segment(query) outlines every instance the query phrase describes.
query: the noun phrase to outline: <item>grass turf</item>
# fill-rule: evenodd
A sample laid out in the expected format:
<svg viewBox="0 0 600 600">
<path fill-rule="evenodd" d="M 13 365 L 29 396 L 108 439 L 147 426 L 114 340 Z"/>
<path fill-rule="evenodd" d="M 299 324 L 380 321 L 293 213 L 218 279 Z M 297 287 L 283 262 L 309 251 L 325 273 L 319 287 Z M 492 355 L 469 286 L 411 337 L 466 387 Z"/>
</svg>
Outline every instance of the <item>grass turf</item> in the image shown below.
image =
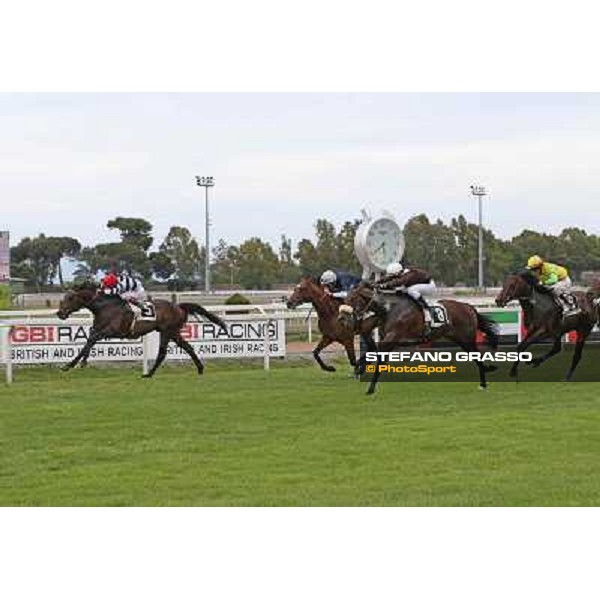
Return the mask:
<svg viewBox="0 0 600 600">
<path fill-rule="evenodd" d="M 431 506 L 600 505 L 600 383 L 538 384 L 494 383 L 486 393 L 478 390 L 476 384 L 384 383 L 374 398 L 364 396 L 365 385 L 349 378 L 347 366 L 330 375 L 313 366 L 277 366 L 267 374 L 257 367 L 208 364 L 204 377 L 198 378 L 192 368 L 165 367 L 151 380 L 142 380 L 134 369 L 94 368 L 65 374 L 50 368 L 18 369 L 13 388 L 0 386 L 0 505 L 71 506 L 75 505 L 298 506 Z"/>
</svg>

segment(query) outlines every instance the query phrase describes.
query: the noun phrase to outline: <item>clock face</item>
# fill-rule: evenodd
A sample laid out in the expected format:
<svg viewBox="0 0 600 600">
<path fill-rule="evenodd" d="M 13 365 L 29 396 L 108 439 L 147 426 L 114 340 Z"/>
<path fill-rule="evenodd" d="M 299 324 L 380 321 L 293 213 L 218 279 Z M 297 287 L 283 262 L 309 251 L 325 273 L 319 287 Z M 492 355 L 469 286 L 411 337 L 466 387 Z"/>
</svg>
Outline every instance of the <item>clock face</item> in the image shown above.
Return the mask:
<svg viewBox="0 0 600 600">
<path fill-rule="evenodd" d="M 397 223 L 390 219 L 382 218 L 374 221 L 370 226 L 366 236 L 366 248 L 370 261 L 379 269 L 384 270 L 391 263 L 399 261 L 401 257 L 403 242 L 403 235 Z"/>
</svg>

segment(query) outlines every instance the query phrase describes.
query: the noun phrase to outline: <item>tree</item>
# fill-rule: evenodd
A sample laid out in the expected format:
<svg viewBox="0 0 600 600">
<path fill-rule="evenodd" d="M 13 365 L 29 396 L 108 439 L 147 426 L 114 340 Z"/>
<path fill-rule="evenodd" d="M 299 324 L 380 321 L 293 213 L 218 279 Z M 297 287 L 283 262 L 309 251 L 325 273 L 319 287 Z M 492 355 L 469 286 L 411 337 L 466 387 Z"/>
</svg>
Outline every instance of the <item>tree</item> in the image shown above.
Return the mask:
<svg viewBox="0 0 600 600">
<path fill-rule="evenodd" d="M 58 275 L 62 284 L 62 271 L 60 267 L 60 261 L 63 256 L 76 256 L 80 249 L 80 244 L 76 239 L 68 237 L 46 237 L 43 233 L 34 238 L 27 237 L 22 239 L 19 244 L 11 249 L 11 261 L 14 266 L 12 270 L 14 276 L 23 276 L 40 291 L 44 285 L 49 284 Z"/>
<path fill-rule="evenodd" d="M 300 275 L 300 270 L 294 260 L 292 246 L 292 241 L 284 235 L 282 235 L 279 251 L 279 279 L 281 283 L 291 283 L 297 281 Z"/>
<path fill-rule="evenodd" d="M 357 229 L 360 224 L 358 220 L 345 222 L 338 234 L 333 224 L 324 219 L 319 219 L 315 224 L 316 244 L 307 239 L 303 239 L 299 242 L 295 256 L 301 273 L 316 275 L 327 269 L 342 269 L 358 273 L 361 269 L 354 253 L 354 237 Z"/>
<path fill-rule="evenodd" d="M 311 240 L 307 239 L 302 239 L 298 244 L 296 252 L 294 256 L 297 260 L 301 274 L 305 275 L 310 274 L 315 275 L 319 272 L 320 264 L 321 264 L 318 257 L 317 250 Z"/>
<path fill-rule="evenodd" d="M 362 268 L 355 254 L 354 243 L 356 232 L 361 223 L 361 220 L 345 221 L 336 237 L 336 249 L 337 261 L 335 264 L 340 268 L 354 273 L 358 273 L 362 272 Z"/>
<path fill-rule="evenodd" d="M 212 249 L 213 258 L 211 264 L 211 273 L 212 281 L 216 284 L 234 285 L 237 280 L 237 274 L 239 270 L 238 262 L 239 254 L 239 250 L 236 246 L 227 244 L 225 240 L 219 239 L 217 246 Z"/>
<path fill-rule="evenodd" d="M 179 226 L 172 226 L 159 248 L 160 252 L 165 254 L 171 261 L 174 267 L 174 276 L 181 282 L 199 281 L 204 271 L 205 254 L 204 247 L 201 251 L 196 241 L 187 228 Z"/>
<path fill-rule="evenodd" d="M 169 279 L 175 272 L 175 266 L 169 256 L 163 251 L 150 253 L 149 258 L 153 274 L 156 278 L 164 281 Z"/>
<path fill-rule="evenodd" d="M 138 218 L 118 217 L 107 222 L 107 227 L 112 230 L 118 230 L 122 242 L 131 246 L 139 248 L 146 253 L 152 245 L 153 239 L 151 235 L 152 229 L 152 225 L 144 219 Z"/>
<path fill-rule="evenodd" d="M 241 283 L 246 289 L 270 289 L 273 283 L 276 281 L 279 270 L 279 263 L 278 258 L 269 243 L 263 242 L 260 238 L 254 237 L 242 243 L 239 247 L 239 253 L 238 262 L 239 272 L 238 276 Z"/>
<path fill-rule="evenodd" d="M 58 275 L 60 285 L 63 286 L 64 284 L 61 262 L 62 258 L 77 258 L 81 249 L 81 245 L 77 239 L 70 237 L 64 236 L 62 237 L 54 237 L 46 238 L 48 242 L 50 256 L 53 262 L 52 277 L 53 278 Z"/>
</svg>

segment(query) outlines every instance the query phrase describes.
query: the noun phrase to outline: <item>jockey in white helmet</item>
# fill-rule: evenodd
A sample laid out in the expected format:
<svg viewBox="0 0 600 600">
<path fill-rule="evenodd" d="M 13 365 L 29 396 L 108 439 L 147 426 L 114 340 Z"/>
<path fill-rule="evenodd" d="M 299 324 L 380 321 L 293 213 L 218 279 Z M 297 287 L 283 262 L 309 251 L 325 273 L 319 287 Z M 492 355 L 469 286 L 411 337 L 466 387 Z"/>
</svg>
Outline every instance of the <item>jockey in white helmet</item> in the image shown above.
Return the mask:
<svg viewBox="0 0 600 600">
<path fill-rule="evenodd" d="M 404 268 L 402 264 L 397 261 L 388 265 L 386 269 L 386 276 L 378 283 L 378 287 L 382 290 L 392 290 L 396 293 L 405 293 L 411 297 L 422 309 L 425 322 L 426 336 L 430 333 L 431 317 L 429 306 L 423 296 L 432 294 L 436 288 L 435 283 L 429 273 L 425 270 L 414 267 Z"/>
<path fill-rule="evenodd" d="M 325 270 L 320 277 L 320 282 L 326 292 L 335 298 L 344 300 L 352 288 L 360 282 L 360 278 L 348 273 L 341 271 L 337 272 L 332 270 Z"/>
</svg>

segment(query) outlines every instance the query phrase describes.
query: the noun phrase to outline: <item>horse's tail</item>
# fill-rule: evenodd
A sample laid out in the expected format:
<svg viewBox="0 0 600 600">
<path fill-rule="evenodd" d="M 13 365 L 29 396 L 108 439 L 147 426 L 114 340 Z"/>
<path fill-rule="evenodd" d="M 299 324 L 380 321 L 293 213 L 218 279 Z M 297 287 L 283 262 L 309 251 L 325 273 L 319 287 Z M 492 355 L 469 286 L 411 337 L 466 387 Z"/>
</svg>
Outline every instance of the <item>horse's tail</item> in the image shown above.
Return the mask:
<svg viewBox="0 0 600 600">
<path fill-rule="evenodd" d="M 227 333 L 227 325 L 221 318 L 207 310 L 199 304 L 191 303 L 181 303 L 177 305 L 188 315 L 201 316 L 205 318 L 218 326 Z"/>
<path fill-rule="evenodd" d="M 499 326 L 495 321 L 488 316 L 480 313 L 476 309 L 475 311 L 477 318 L 477 329 L 485 335 L 487 341 L 491 348 L 496 349 L 499 343 L 499 337 L 500 333 Z"/>
</svg>

